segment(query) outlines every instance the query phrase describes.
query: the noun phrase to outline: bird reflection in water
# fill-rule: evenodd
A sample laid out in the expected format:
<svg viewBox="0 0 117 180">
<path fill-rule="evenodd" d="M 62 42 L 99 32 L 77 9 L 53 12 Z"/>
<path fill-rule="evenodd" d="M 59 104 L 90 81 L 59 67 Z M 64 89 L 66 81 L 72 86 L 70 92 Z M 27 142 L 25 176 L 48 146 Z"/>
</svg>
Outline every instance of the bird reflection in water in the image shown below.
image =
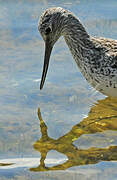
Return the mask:
<svg viewBox="0 0 117 180">
<path fill-rule="evenodd" d="M 59 170 L 64 170 L 71 167 L 76 166 L 82 165 L 93 164 L 97 163 L 101 161 L 108 161 L 117 160 L 117 146 L 115 145 L 111 145 L 105 148 L 101 148 L 93 147 L 86 149 L 79 149 L 72 143 L 76 140 L 82 135 L 87 134 L 94 134 L 99 132 L 103 132 L 108 130 L 115 131 L 117 130 L 117 99 L 107 97 L 103 100 L 99 100 L 98 103 L 93 106 L 90 111 L 87 118 L 84 118 L 83 121 L 72 127 L 71 131 L 57 139 L 49 138 L 47 130 L 47 126 L 42 118 L 41 113 L 39 108 L 38 111 L 38 115 L 40 122 L 41 134 L 42 134 L 41 138 L 37 141 L 36 141 L 34 145 L 34 149 L 40 152 L 41 155 L 40 162 L 39 166 L 34 168 L 30 168 L 31 171 L 38 171 Z M 67 156 L 67 160 L 63 163 L 58 165 L 55 165 L 51 167 L 47 167 L 45 164 L 45 160 L 48 153 L 48 152 L 52 150 L 54 150 Z"/>
</svg>

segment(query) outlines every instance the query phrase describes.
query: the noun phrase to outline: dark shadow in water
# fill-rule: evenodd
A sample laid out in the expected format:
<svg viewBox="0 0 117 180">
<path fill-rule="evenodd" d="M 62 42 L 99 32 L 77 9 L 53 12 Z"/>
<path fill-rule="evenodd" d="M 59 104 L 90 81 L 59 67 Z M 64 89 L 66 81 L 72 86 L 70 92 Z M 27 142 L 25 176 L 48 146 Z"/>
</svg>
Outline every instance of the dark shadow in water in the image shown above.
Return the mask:
<svg viewBox="0 0 117 180">
<path fill-rule="evenodd" d="M 49 138 L 47 130 L 47 126 L 42 118 L 41 113 L 39 108 L 38 111 L 38 116 L 40 121 L 40 125 L 42 137 L 37 141 L 36 141 L 33 148 L 41 153 L 40 165 L 38 167 L 34 168 L 30 168 L 30 171 L 38 171 L 59 170 L 64 170 L 71 167 L 76 166 L 82 165 L 93 164 L 97 163 L 100 161 L 106 161 L 117 160 L 117 146 L 110 146 L 105 148 L 101 148 L 93 147 L 86 149 L 78 149 L 73 143 L 74 141 L 84 134 L 93 134 L 99 132 L 103 132 L 107 130 L 111 130 L 116 131 L 117 129 L 117 99 L 113 99 L 108 97 L 107 98 L 103 100 L 99 100 L 98 103 L 93 106 L 90 111 L 87 118 L 84 118 L 83 121 L 72 127 L 71 131 L 57 139 Z M 47 167 L 44 162 L 48 153 L 51 150 L 55 150 L 67 156 L 68 160 L 62 164 L 51 166 L 53 167 Z"/>
</svg>

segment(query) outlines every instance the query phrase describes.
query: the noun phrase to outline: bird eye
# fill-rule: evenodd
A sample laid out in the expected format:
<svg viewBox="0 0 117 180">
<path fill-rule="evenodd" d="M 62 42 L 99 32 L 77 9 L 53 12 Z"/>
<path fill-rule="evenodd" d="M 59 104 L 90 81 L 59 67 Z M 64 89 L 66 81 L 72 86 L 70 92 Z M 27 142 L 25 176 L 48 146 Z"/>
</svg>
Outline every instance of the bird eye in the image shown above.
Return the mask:
<svg viewBox="0 0 117 180">
<path fill-rule="evenodd" d="M 51 32 L 51 28 L 49 27 L 48 26 L 45 30 L 45 34 L 47 35 Z"/>
</svg>

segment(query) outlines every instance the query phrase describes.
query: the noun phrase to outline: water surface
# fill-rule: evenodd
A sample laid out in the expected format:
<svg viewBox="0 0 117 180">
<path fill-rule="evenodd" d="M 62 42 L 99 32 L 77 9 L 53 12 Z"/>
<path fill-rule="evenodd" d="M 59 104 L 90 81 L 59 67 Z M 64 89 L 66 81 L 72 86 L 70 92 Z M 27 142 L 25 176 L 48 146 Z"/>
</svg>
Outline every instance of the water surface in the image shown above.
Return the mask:
<svg viewBox="0 0 117 180">
<path fill-rule="evenodd" d="M 116 39 L 117 35 L 117 14 L 116 12 L 117 2 L 113 0 L 109 1 L 84 0 L 81 2 L 77 0 L 73 1 L 41 1 L 37 0 L 31 1 L 7 1 L 0 0 L 0 52 L 1 56 L 0 61 L 0 180 L 9 179 L 50 179 L 89 179 L 117 179 L 117 175 L 116 171 L 117 165 L 117 131 L 117 99 L 108 98 L 92 89 L 92 88 L 85 80 L 81 74 L 74 61 L 63 38 L 58 41 L 55 46 L 52 53 L 48 74 L 43 91 L 38 90 L 42 71 L 44 51 L 44 43 L 38 31 L 38 20 L 43 11 L 48 7 L 61 6 L 71 11 L 78 16 L 90 34 L 96 36 L 102 36 Z"/>
</svg>

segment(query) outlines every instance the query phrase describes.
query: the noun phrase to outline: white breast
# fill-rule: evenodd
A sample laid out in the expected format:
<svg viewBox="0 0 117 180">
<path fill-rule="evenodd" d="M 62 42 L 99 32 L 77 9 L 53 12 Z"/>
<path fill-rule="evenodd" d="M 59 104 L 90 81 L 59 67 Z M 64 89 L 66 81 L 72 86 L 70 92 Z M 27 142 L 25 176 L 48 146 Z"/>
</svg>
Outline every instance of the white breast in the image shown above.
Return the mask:
<svg viewBox="0 0 117 180">
<path fill-rule="evenodd" d="M 95 89 L 107 96 L 117 97 L 117 88 L 109 87 L 107 87 L 103 84 L 99 84 L 98 86 L 97 84 L 97 88 L 95 85 Z"/>
</svg>

